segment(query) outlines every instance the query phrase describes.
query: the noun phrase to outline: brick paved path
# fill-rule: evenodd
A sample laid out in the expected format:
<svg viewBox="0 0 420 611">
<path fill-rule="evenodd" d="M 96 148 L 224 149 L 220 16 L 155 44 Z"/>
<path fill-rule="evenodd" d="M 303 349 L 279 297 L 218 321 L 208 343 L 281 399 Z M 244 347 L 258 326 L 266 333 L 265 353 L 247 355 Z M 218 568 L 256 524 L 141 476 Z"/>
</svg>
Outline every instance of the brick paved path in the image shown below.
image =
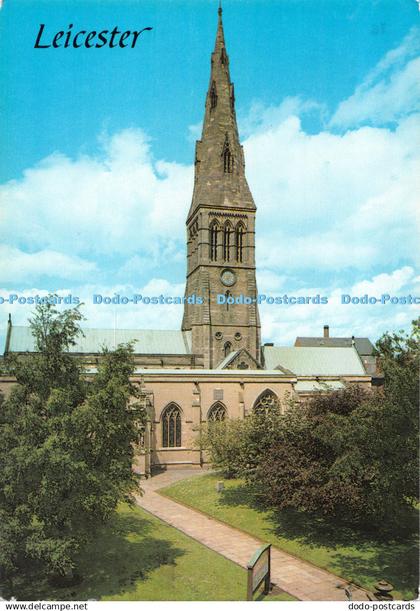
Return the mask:
<svg viewBox="0 0 420 611">
<path fill-rule="evenodd" d="M 157 490 L 185 478 L 203 475 L 203 471 L 175 470 L 162 473 L 142 482 L 142 486 L 145 492 L 143 496 L 136 499 L 139 506 L 174 527 L 220 554 L 243 567 L 245 567 L 253 554 L 264 542 L 225 524 L 158 494 Z M 337 576 L 284 552 L 272 547 L 272 568 L 271 581 L 283 590 L 301 600 L 347 600 L 344 590 L 337 587 L 338 585 L 342 587 L 347 583 Z M 368 600 L 364 591 L 356 588 L 353 592 L 353 600 Z M 244 576 L 244 590 L 246 585 Z"/>
</svg>

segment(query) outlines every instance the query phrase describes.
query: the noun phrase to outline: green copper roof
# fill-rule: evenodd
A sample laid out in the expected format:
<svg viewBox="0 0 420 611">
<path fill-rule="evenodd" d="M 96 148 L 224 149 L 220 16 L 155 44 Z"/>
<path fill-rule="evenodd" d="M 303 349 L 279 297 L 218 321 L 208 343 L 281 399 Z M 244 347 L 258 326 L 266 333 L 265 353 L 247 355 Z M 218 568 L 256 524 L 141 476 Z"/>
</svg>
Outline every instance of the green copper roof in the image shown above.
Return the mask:
<svg viewBox="0 0 420 611">
<path fill-rule="evenodd" d="M 138 354 L 171 354 L 184 355 L 191 354 L 191 333 L 187 331 L 161 330 L 95 329 L 83 329 L 84 336 L 79 336 L 76 345 L 70 348 L 70 352 L 83 354 L 98 353 L 105 347 L 112 350 L 119 344 L 134 341 L 134 351 Z M 13 325 L 11 329 L 9 352 L 35 352 L 34 340 L 29 327 Z"/>
<path fill-rule="evenodd" d="M 265 346 L 263 348 L 265 365 L 266 369 L 275 369 L 278 365 L 288 369 L 298 376 L 353 376 L 366 375 L 365 371 L 357 352 L 354 347 L 343 348 L 303 347 L 287 347 Z"/>
</svg>

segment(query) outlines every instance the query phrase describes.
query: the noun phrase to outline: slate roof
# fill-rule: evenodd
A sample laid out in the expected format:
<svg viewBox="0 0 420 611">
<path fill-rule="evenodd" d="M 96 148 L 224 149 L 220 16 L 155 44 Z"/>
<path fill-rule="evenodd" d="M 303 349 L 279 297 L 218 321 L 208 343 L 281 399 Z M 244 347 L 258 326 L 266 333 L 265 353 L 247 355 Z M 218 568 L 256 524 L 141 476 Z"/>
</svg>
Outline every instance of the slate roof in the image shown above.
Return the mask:
<svg viewBox="0 0 420 611">
<path fill-rule="evenodd" d="M 83 328 L 84 337 L 79 335 L 76 345 L 71 347 L 69 352 L 74 353 L 86 354 L 99 353 L 105 345 L 108 349 L 113 349 L 119 344 L 134 340 L 134 353 L 139 354 L 157 354 L 186 355 L 191 354 L 191 331 L 161 330 L 97 329 Z M 9 352 L 35 352 L 34 338 L 29 327 L 12 325 L 10 332 Z"/>
<path fill-rule="evenodd" d="M 330 337 L 326 338 L 322 337 L 296 337 L 295 346 L 304 347 L 352 347 L 352 338 L 346 338 Z M 374 347 L 370 340 L 367 338 L 354 338 L 354 344 L 357 351 L 360 355 L 372 355 Z"/>
<path fill-rule="evenodd" d="M 279 366 L 289 370 L 298 376 L 363 376 L 367 375 L 364 369 L 358 353 L 354 347 L 342 347 L 326 349 L 322 347 L 287 347 L 263 346 L 264 361 L 266 369 L 274 369 Z"/>
</svg>

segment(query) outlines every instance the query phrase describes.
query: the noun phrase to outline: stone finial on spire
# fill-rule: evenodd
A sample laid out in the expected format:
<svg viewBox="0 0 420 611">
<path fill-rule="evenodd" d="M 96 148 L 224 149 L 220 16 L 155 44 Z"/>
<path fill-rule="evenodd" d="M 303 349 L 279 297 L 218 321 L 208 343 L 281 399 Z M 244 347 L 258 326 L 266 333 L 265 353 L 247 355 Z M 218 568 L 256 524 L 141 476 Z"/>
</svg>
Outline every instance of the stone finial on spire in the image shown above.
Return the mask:
<svg viewBox="0 0 420 611">
<path fill-rule="evenodd" d="M 224 35 L 222 17 L 222 6 L 221 1 L 219 1 L 218 14 L 218 25 L 216 39 L 215 50 L 216 50 L 218 46 L 224 46 Z"/>
<path fill-rule="evenodd" d="M 230 206 L 250 210 L 256 210 L 245 176 L 243 151 L 240 143 L 236 119 L 234 88 L 230 78 L 229 59 L 225 43 L 221 4 L 219 4 L 217 30 L 215 44 L 211 57 L 210 79 L 206 97 L 205 110 L 201 139 L 197 142 L 195 161 L 195 188 L 189 218 L 204 201 L 211 201 L 214 208 Z M 213 187 L 217 182 L 217 188 Z"/>
</svg>

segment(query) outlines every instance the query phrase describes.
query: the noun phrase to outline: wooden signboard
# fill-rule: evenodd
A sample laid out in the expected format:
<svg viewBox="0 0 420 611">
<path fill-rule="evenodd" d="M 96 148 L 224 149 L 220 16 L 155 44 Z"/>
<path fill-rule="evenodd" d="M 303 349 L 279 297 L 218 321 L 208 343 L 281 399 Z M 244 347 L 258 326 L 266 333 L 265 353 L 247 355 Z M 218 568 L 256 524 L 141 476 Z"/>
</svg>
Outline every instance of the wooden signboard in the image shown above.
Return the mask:
<svg viewBox="0 0 420 611">
<path fill-rule="evenodd" d="M 253 600 L 253 596 L 255 592 L 264 580 L 264 594 L 268 594 L 270 587 L 271 559 L 271 544 L 267 544 L 267 545 L 258 549 L 253 556 L 247 566 L 248 577 L 247 582 L 247 600 Z"/>
</svg>

